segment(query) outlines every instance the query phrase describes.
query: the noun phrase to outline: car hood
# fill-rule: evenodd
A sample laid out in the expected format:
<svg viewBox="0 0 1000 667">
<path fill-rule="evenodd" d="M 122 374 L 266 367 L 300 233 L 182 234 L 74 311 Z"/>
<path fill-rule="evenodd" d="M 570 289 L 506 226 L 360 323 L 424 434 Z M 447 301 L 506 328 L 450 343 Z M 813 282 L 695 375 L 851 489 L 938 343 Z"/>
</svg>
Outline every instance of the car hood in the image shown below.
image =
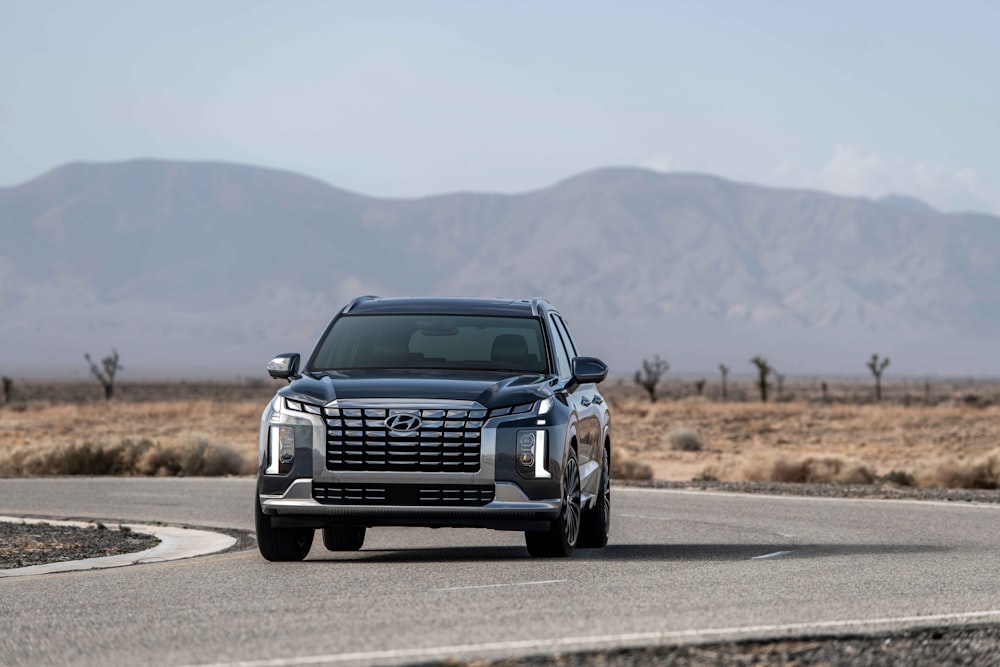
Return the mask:
<svg viewBox="0 0 1000 667">
<path fill-rule="evenodd" d="M 278 391 L 278 395 L 322 405 L 336 399 L 394 399 L 475 401 L 490 409 L 533 402 L 552 395 L 554 376 L 541 374 L 518 375 L 484 371 L 359 371 L 329 372 L 306 375 Z"/>
</svg>

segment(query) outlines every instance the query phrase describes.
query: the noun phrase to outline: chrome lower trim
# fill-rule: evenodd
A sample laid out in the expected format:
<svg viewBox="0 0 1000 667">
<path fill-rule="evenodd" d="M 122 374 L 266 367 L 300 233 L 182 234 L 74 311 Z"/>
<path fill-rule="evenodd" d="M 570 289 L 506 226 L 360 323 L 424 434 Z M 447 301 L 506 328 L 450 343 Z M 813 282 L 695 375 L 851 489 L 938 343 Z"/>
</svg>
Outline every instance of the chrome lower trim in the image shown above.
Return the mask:
<svg viewBox="0 0 1000 667">
<path fill-rule="evenodd" d="M 260 494 L 261 508 L 265 514 L 294 515 L 355 516 L 369 515 L 374 516 L 451 516 L 456 515 L 489 517 L 493 515 L 502 515 L 506 518 L 521 513 L 532 515 L 539 512 L 558 512 L 561 506 L 560 498 L 545 500 L 529 500 L 517 485 L 510 483 L 496 483 L 495 501 L 481 507 L 454 506 L 434 507 L 347 505 L 329 505 L 320 503 L 312 498 L 312 479 L 299 479 L 292 483 L 286 492 L 280 496 Z"/>
</svg>

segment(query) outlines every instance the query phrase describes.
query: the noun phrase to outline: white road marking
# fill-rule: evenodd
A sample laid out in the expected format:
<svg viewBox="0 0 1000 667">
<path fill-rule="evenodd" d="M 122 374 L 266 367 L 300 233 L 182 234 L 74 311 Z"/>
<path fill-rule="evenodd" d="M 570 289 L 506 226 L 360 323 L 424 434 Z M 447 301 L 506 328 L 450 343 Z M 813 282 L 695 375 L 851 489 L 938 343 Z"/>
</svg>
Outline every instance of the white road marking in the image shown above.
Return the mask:
<svg viewBox="0 0 1000 667">
<path fill-rule="evenodd" d="M 106 496 L 121 497 L 133 496 L 140 497 L 160 497 L 164 496 L 173 497 L 188 497 L 183 493 L 173 493 L 150 491 L 123 490 L 119 491 L 109 491 Z"/>
<path fill-rule="evenodd" d="M 623 493 L 659 493 L 722 497 L 749 501 L 761 499 L 766 500 L 848 503 L 862 504 L 890 502 L 898 504 L 911 504 L 955 508 L 967 508 L 996 511 L 1000 510 L 1000 503 L 965 502 L 934 500 L 922 500 L 895 498 L 891 499 L 879 498 L 852 498 L 817 496 L 805 496 L 772 494 L 698 490 L 622 486 L 612 485 L 613 490 Z"/>
<path fill-rule="evenodd" d="M 688 641 L 709 640 L 715 638 L 743 638 L 807 633 L 814 631 L 850 629 L 861 632 L 871 632 L 873 626 L 914 625 L 921 626 L 988 619 L 1000 619 L 1000 609 L 986 611 L 931 615 L 767 625 L 673 631 L 632 633 L 500 642 L 432 647 L 365 651 L 247 661 L 205 663 L 186 667 L 289 667 L 307 665 L 361 662 L 408 661 L 460 657 L 484 653 L 500 653 L 510 656 L 513 651 L 555 653 L 566 649 L 581 650 L 628 646 L 643 646 Z"/>
<path fill-rule="evenodd" d="M 787 550 L 783 551 L 779 551 L 759 556 L 751 557 L 751 560 L 761 560 L 779 558 L 790 554 L 794 552 Z"/>
<path fill-rule="evenodd" d="M 536 581 L 492 584 L 442 588 L 434 589 L 440 591 L 448 591 L 469 590 L 495 588 L 523 586 L 529 586 L 562 583 L 569 580 L 544 580 L 542 581 Z"/>
</svg>

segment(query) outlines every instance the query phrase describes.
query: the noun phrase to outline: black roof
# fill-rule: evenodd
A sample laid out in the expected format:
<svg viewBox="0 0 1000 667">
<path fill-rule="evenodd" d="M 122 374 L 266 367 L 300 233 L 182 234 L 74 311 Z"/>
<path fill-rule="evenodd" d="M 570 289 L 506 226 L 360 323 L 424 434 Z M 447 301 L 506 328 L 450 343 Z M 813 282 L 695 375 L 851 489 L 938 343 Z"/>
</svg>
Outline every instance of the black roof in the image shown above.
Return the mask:
<svg viewBox="0 0 1000 667">
<path fill-rule="evenodd" d="M 532 317 L 542 310 L 551 310 L 551 306 L 542 299 L 516 300 L 497 298 L 448 297 L 402 297 L 392 298 L 370 297 L 358 297 L 345 308 L 344 314 L 460 314 L 497 316 Z"/>
</svg>

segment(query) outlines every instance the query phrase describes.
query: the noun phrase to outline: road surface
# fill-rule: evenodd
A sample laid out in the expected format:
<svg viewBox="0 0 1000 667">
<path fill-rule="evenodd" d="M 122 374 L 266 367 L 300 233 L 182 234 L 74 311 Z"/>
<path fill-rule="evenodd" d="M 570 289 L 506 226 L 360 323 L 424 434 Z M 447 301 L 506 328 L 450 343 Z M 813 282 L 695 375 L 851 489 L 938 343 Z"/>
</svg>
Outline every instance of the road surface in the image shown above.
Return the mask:
<svg viewBox="0 0 1000 667">
<path fill-rule="evenodd" d="M 318 537 L 306 563 L 265 562 L 254 550 L 110 570 L 0 579 L 0 665 L 312 665 L 393 664 L 453 657 L 469 659 L 655 643 L 825 633 L 1000 620 L 1000 507 L 970 504 L 824 499 L 614 488 L 612 544 L 602 550 L 581 550 L 570 560 L 529 559 L 520 534 L 480 530 L 372 529 L 362 552 L 331 554 Z M 252 530 L 253 481 L 246 479 L 0 479 L 0 514 L 153 522 Z"/>
</svg>

